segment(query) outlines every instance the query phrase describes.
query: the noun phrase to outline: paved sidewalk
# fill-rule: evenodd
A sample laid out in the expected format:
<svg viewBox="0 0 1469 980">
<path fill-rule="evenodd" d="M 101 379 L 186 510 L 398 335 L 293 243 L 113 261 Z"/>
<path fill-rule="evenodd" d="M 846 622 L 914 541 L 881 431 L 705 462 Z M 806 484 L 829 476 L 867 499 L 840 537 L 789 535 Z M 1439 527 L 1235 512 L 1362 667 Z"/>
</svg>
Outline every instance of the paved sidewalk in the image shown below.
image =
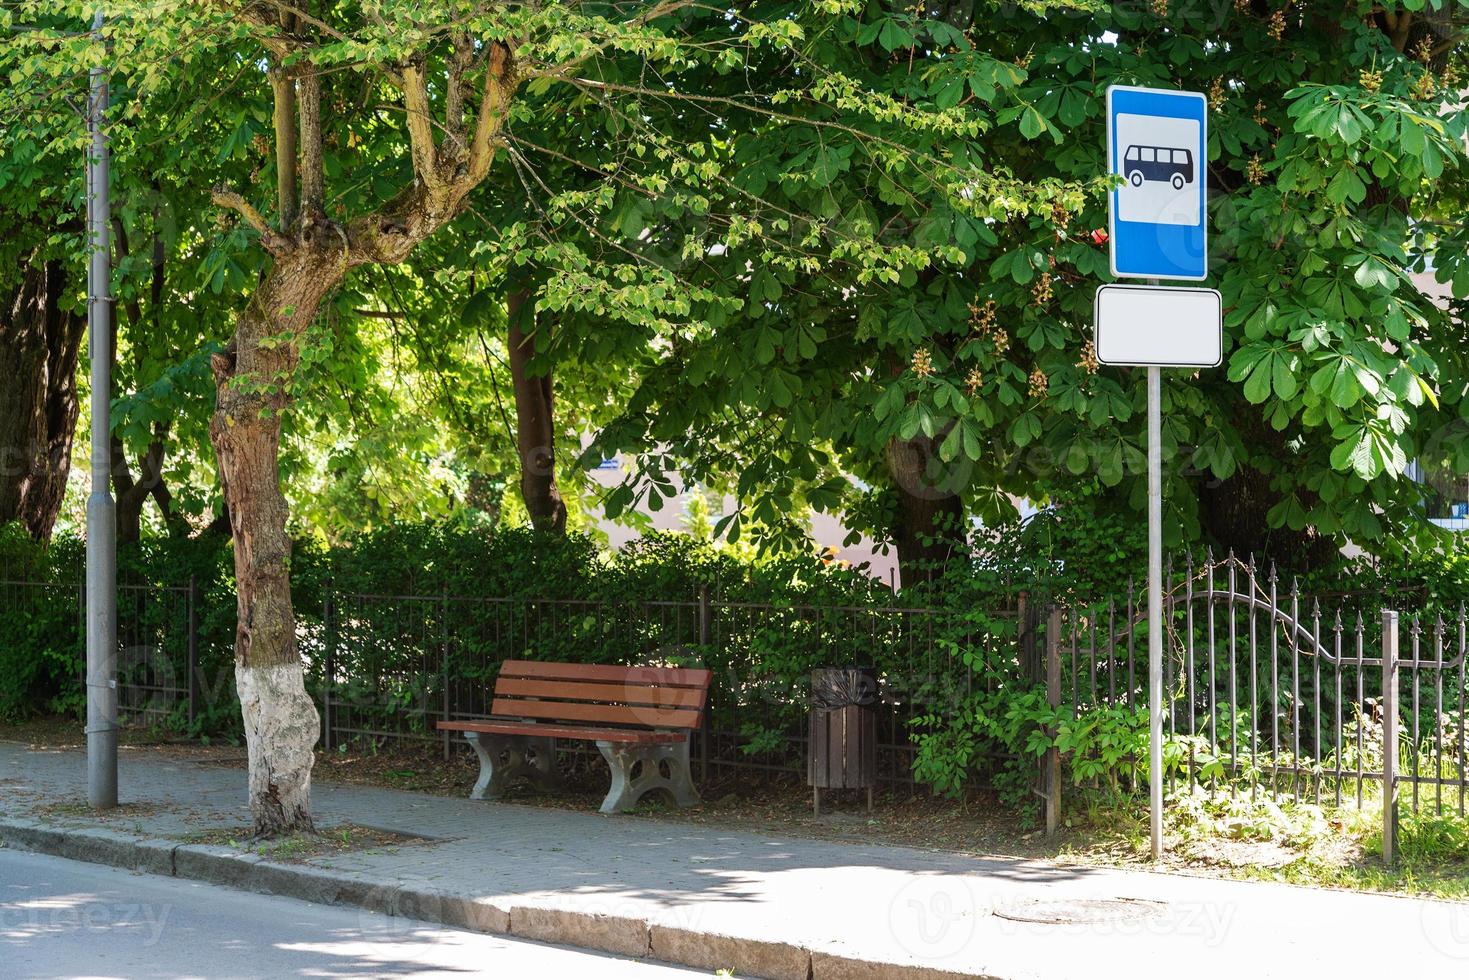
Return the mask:
<svg viewBox="0 0 1469 980">
<path fill-rule="evenodd" d="M 398 913 L 460 926 L 771 978 L 867 977 L 1128 978 L 1186 972 L 1192 978 L 1276 977 L 1392 975 L 1406 968 L 1469 976 L 1469 905 L 1173 875 L 1070 867 L 1041 861 L 967 857 L 902 848 L 788 839 L 653 820 L 435 797 L 398 791 L 318 783 L 315 808 L 322 825 L 345 821 L 433 838 L 421 844 L 286 863 L 178 841 L 194 831 L 247 824 L 243 771 L 125 750 L 120 777 L 124 801 L 158 804 L 157 810 L 105 819 L 37 811 L 46 805 L 83 798 L 84 759 L 80 752 L 42 752 L 0 741 L 0 838 L 14 846 Z M 1033 922 L 1067 912 L 1109 915 L 1088 925 Z"/>
</svg>

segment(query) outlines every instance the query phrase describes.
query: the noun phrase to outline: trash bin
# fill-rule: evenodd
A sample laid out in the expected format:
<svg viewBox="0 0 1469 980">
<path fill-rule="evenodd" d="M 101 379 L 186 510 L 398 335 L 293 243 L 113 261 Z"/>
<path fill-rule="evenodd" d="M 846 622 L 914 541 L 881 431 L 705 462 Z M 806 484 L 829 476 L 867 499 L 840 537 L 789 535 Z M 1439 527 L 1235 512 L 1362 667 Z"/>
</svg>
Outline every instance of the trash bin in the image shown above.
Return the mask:
<svg viewBox="0 0 1469 980">
<path fill-rule="evenodd" d="M 829 789 L 866 789 L 868 812 L 873 807 L 873 790 L 876 782 L 877 700 L 877 680 L 875 668 L 819 668 L 812 672 L 808 781 L 813 790 L 813 805 L 816 815 L 820 816 L 822 791 Z"/>
</svg>

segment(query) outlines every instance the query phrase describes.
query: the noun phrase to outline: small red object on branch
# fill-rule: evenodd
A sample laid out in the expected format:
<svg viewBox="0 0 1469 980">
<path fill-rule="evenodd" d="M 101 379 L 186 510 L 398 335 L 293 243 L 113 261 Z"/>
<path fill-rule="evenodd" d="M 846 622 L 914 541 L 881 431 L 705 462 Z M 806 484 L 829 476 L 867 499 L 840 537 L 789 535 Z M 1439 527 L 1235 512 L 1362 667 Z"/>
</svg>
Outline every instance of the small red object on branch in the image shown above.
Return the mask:
<svg viewBox="0 0 1469 980">
<path fill-rule="evenodd" d="M 1096 229 L 1091 232 L 1091 238 L 1095 245 L 1101 246 L 1107 244 L 1109 236 L 1106 231 L 1102 229 Z"/>
</svg>

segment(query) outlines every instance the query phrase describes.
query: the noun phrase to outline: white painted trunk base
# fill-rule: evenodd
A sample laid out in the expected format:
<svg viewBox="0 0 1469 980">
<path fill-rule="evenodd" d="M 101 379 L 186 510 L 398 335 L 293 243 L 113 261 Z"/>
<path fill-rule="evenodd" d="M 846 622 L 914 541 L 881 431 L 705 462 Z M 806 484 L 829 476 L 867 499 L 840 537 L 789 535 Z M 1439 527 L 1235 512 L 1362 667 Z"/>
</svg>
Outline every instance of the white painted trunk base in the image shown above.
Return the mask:
<svg viewBox="0 0 1469 980">
<path fill-rule="evenodd" d="M 263 667 L 236 666 L 236 679 L 247 741 L 249 772 L 249 801 L 256 833 L 268 833 L 311 826 L 310 792 L 313 751 L 320 732 L 320 716 L 305 689 L 302 664 L 298 663 Z"/>
</svg>

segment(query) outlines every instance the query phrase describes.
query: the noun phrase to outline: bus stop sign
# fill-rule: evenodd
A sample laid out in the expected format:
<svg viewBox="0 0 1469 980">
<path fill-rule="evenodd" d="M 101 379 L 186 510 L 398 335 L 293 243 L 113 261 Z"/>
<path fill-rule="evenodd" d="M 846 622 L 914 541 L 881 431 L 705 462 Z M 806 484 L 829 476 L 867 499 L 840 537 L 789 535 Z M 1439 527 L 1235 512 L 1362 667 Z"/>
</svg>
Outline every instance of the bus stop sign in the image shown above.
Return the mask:
<svg viewBox="0 0 1469 980">
<path fill-rule="evenodd" d="M 1110 196 L 1109 224 L 1112 274 L 1117 277 L 1181 280 L 1201 280 L 1207 277 L 1206 225 L 1207 101 L 1202 93 L 1119 86 L 1107 88 L 1108 140 L 1107 150 L 1110 172 L 1122 179 Z"/>
</svg>

